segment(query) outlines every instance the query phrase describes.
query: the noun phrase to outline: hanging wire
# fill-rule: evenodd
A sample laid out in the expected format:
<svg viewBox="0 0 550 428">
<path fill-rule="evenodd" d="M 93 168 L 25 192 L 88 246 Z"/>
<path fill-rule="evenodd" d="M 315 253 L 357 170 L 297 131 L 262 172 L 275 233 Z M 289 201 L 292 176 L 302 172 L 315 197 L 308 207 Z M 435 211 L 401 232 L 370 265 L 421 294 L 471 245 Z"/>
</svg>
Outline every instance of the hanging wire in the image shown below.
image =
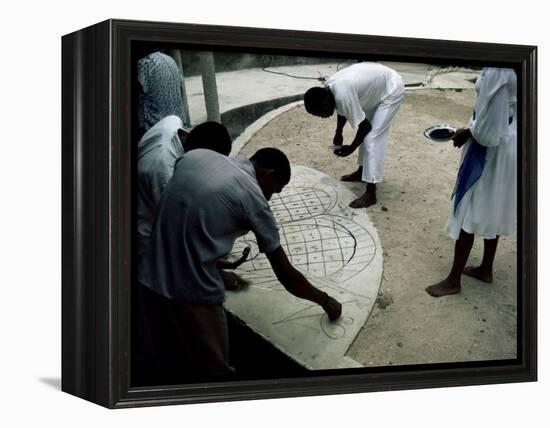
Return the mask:
<svg viewBox="0 0 550 428">
<path fill-rule="evenodd" d="M 268 70 L 267 68 L 272 65 L 271 64 L 273 60 L 273 56 L 269 54 L 269 62 L 266 66 L 265 64 L 262 68 L 262 71 L 269 73 L 280 75 L 282 75 L 293 78 L 297 79 L 314 80 L 315 80 L 323 82 L 326 80 L 326 77 L 321 75 L 319 77 L 301 76 L 293 75 L 288 73 L 275 71 L 273 70 Z"/>
<path fill-rule="evenodd" d="M 317 80 L 315 81 L 325 82 L 328 78 L 327 76 L 323 76 L 319 71 L 319 77 L 304 76 L 300 76 L 294 75 L 288 73 L 271 70 L 268 70 L 268 67 L 270 67 L 273 61 L 273 55 L 267 55 L 263 58 L 269 58 L 269 62 L 262 67 L 262 71 L 273 74 L 282 75 L 293 78 L 298 79 Z M 338 62 L 336 68 L 336 72 L 341 70 L 340 66 L 343 65 L 342 69 L 349 65 L 348 63 L 344 62 Z"/>
</svg>

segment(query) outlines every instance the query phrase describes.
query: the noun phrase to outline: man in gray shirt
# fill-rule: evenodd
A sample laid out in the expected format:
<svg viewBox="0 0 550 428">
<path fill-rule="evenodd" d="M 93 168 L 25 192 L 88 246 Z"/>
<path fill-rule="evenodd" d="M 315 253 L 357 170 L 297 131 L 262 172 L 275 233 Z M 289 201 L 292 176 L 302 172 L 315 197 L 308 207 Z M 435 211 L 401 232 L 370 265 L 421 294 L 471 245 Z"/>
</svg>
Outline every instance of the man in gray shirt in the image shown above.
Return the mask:
<svg viewBox="0 0 550 428">
<path fill-rule="evenodd" d="M 157 207 L 163 192 L 173 174 L 174 166 L 179 158 L 185 153 L 199 148 L 212 150 L 224 155 L 229 155 L 232 143 L 228 131 L 222 124 L 215 122 L 205 122 L 198 125 L 188 134 L 182 129 L 183 125 L 179 117 L 172 115 L 162 119 L 145 133 L 138 143 L 136 220 L 137 228 L 137 250 L 136 254 L 138 268 L 148 250 Z M 151 371 L 150 367 L 154 360 L 153 355 L 158 355 L 169 344 L 161 343 L 158 337 L 154 348 L 151 344 L 151 335 L 142 315 L 146 301 L 144 287 L 134 287 L 132 295 L 132 313 L 134 318 L 133 359 L 133 366 L 142 376 Z M 242 279 L 233 272 L 222 271 L 225 281 L 235 288 L 242 283 Z M 171 368 L 176 362 L 169 364 L 165 359 L 155 370 L 171 376 Z M 165 322 L 162 329 L 167 340 L 171 341 L 173 334 L 169 334 L 171 323 Z M 220 269 L 234 268 L 237 263 L 225 263 L 220 262 Z M 158 326 L 166 316 L 161 313 L 154 315 Z M 239 262 L 245 261 L 246 253 Z"/>
<path fill-rule="evenodd" d="M 332 321 L 341 315 L 341 304 L 315 287 L 290 263 L 280 243 L 277 224 L 268 202 L 273 194 L 281 192 L 290 179 L 290 165 L 286 156 L 276 148 L 259 149 L 249 160 L 241 156 L 229 158 L 209 150 L 197 149 L 184 155 L 175 166 L 174 173 L 161 198 L 148 252 L 139 272 L 140 284 L 148 289 L 153 299 L 168 312 L 178 325 L 181 335 L 173 340 L 178 343 L 181 363 L 195 378 L 230 375 L 233 371 L 228 359 L 227 321 L 223 307 L 225 293 L 223 280 L 217 267 L 218 260 L 230 252 L 236 239 L 251 231 L 255 234 L 260 251 L 265 253 L 279 281 L 292 295 L 320 304 Z"/>
</svg>

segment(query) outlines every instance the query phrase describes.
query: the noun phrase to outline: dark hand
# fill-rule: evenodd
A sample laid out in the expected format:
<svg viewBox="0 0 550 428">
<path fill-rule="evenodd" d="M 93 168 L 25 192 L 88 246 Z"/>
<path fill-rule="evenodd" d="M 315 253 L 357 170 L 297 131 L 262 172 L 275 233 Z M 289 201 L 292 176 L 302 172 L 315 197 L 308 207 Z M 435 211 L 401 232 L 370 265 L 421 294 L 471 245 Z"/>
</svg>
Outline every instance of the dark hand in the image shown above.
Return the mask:
<svg viewBox="0 0 550 428">
<path fill-rule="evenodd" d="M 343 147 L 339 149 L 334 151 L 335 154 L 340 157 L 346 157 L 353 153 L 355 150 L 357 148 L 351 145 L 344 145 Z"/>
<path fill-rule="evenodd" d="M 225 289 L 231 291 L 235 291 L 246 287 L 249 285 L 249 281 L 232 272 L 227 272 L 222 270 L 220 271 L 222 278 L 224 282 Z"/>
<path fill-rule="evenodd" d="M 333 139 L 333 145 L 338 146 L 343 144 L 343 137 L 342 133 L 336 133 Z"/>
<path fill-rule="evenodd" d="M 243 249 L 241 257 L 233 263 L 231 268 L 234 269 L 238 268 L 241 265 L 245 262 L 250 252 L 250 246 L 248 246 Z"/>
<path fill-rule="evenodd" d="M 471 136 L 471 131 L 467 128 L 462 128 L 457 130 L 454 137 L 452 138 L 454 147 L 461 148 Z"/>
<path fill-rule="evenodd" d="M 327 300 L 323 306 L 322 305 L 323 310 L 327 313 L 328 318 L 332 321 L 333 321 L 339 318 L 341 314 L 342 310 L 342 306 L 338 301 L 333 298 L 329 296 L 328 296 Z"/>
</svg>

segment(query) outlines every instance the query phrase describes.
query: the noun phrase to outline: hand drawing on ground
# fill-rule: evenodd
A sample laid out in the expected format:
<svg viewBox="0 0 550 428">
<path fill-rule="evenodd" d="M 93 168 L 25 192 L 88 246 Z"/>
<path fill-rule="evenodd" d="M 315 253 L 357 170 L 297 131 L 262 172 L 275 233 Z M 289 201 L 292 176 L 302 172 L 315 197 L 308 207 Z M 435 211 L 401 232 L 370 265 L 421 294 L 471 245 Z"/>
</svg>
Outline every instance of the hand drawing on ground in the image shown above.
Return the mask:
<svg viewBox="0 0 550 428">
<path fill-rule="evenodd" d="M 353 339 L 366 320 L 376 298 L 380 281 L 382 265 L 381 248 L 376 231 L 364 209 L 359 214 L 346 206 L 353 196 L 341 183 L 317 171 L 303 167 L 293 166 L 291 183 L 278 195 L 274 195 L 270 204 L 279 226 L 280 241 L 291 263 L 314 285 L 337 299 L 343 306 L 342 316 L 335 322 L 331 322 L 318 305 L 296 298 L 286 291 L 275 276 L 267 257 L 259 252 L 254 235 L 250 233 L 237 240 L 232 252 L 232 257 L 239 257 L 246 245 L 251 248 L 249 259 L 235 271 L 251 284 L 242 292 L 227 293 L 226 306 L 258 332 L 308 367 L 322 368 L 342 358 Z M 331 344 L 332 350 L 323 349 L 323 345 Z"/>
<path fill-rule="evenodd" d="M 279 223 L 281 244 L 288 256 L 291 263 L 303 273 L 309 273 L 316 278 L 326 278 L 341 283 L 350 279 L 368 267 L 375 257 L 377 249 L 374 239 L 369 231 L 355 222 L 344 217 L 327 214 L 323 214 L 313 218 L 306 218 L 285 223 Z M 268 260 L 264 255 L 259 253 L 253 233 L 249 234 L 236 242 L 234 249 L 234 255 L 241 254 L 244 247 L 251 246 L 250 259 L 240 267 L 239 273 L 248 279 L 253 279 L 253 286 L 274 287 L 282 287 L 274 276 Z"/>
</svg>

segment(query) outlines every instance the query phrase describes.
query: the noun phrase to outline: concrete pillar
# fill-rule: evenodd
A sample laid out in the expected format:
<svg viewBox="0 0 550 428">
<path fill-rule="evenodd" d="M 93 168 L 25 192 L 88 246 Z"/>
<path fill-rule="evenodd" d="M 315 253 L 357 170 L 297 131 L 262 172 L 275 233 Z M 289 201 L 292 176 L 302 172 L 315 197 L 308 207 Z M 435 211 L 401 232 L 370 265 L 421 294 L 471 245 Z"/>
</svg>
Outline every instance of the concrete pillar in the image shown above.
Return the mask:
<svg viewBox="0 0 550 428">
<path fill-rule="evenodd" d="M 170 54 L 175 61 L 182 77 L 181 93 L 182 95 L 183 107 L 186 119 L 184 122 L 184 127 L 191 127 L 191 120 L 188 103 L 185 84 L 183 79 L 185 75 L 184 75 L 181 56 L 181 51 L 176 49 L 170 50 Z"/>
<path fill-rule="evenodd" d="M 216 81 L 214 57 L 213 52 L 200 52 L 200 63 L 201 73 L 204 91 L 206 109 L 207 113 L 207 121 L 215 121 L 221 123 L 218 94 Z"/>
</svg>

